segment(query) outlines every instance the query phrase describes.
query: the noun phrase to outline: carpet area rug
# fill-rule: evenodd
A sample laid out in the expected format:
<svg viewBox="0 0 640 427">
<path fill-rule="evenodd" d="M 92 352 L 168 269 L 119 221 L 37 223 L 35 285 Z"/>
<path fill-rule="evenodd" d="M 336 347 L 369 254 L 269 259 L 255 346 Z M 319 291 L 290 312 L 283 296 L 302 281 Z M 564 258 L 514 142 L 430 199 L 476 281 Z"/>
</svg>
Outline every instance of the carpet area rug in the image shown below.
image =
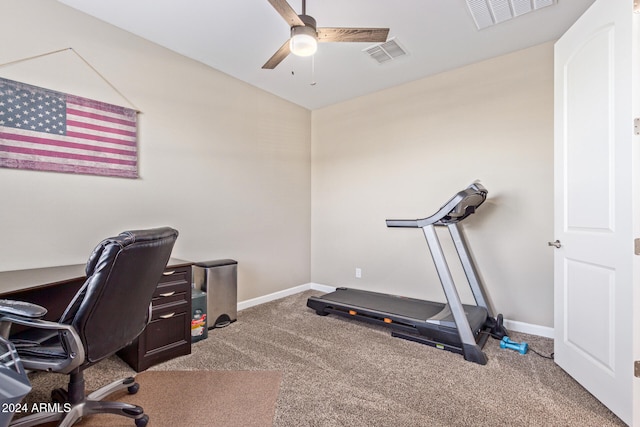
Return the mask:
<svg viewBox="0 0 640 427">
<path fill-rule="evenodd" d="M 263 427 L 273 425 L 275 406 L 281 382 L 281 373 L 277 371 L 147 371 L 136 375 L 136 381 L 141 385 L 137 394 L 131 396 L 125 392 L 112 395 L 109 399 L 140 405 L 150 418 L 149 427 L 205 426 L 246 427 Z M 75 426 L 103 426 L 114 427 L 125 426 L 130 427 L 135 425 L 133 420 L 110 414 L 101 414 L 87 417 Z"/>
</svg>

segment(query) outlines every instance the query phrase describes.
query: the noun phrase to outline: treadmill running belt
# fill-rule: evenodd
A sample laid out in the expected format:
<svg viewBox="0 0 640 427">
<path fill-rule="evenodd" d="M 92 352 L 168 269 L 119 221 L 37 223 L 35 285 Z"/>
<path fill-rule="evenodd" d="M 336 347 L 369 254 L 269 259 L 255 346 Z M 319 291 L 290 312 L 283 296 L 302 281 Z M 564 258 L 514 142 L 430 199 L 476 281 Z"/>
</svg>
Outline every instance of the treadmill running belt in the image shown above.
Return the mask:
<svg viewBox="0 0 640 427">
<path fill-rule="evenodd" d="M 354 309 L 359 308 L 383 313 L 386 315 L 420 320 L 425 321 L 441 311 L 445 306 L 445 304 L 386 294 L 382 294 L 354 289 L 339 288 L 334 292 L 320 297 L 320 299 L 326 301 L 329 306 L 331 302 L 348 306 Z"/>
</svg>

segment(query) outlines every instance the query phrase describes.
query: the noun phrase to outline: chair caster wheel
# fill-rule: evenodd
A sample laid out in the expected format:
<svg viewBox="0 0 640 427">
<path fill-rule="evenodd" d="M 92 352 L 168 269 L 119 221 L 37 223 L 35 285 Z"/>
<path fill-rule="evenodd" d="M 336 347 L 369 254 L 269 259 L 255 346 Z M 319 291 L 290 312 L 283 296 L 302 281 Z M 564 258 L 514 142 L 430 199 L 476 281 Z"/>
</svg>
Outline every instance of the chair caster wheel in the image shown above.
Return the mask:
<svg viewBox="0 0 640 427">
<path fill-rule="evenodd" d="M 138 383 L 134 383 L 134 384 L 128 387 L 127 390 L 129 394 L 135 394 L 137 393 L 139 389 L 139 385 Z"/>
<path fill-rule="evenodd" d="M 149 418 L 146 414 L 142 417 L 138 419 L 135 419 L 135 423 L 136 427 L 146 427 L 149 421 Z"/>
<path fill-rule="evenodd" d="M 68 392 L 64 389 L 62 388 L 58 388 L 51 391 L 51 399 L 53 403 L 62 404 L 69 402 Z"/>
</svg>

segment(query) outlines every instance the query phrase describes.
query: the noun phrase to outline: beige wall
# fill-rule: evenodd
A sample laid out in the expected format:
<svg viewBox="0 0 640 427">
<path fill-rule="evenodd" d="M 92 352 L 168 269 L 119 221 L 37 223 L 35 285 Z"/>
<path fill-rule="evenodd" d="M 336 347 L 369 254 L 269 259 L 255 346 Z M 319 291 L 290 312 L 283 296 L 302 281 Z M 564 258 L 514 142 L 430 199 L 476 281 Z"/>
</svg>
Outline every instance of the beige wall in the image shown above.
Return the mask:
<svg viewBox="0 0 640 427">
<path fill-rule="evenodd" d="M 544 326 L 553 326 L 553 301 L 552 252 L 545 243 L 553 238 L 553 45 L 549 43 L 441 74 L 312 112 L 312 282 L 335 286 L 348 286 L 428 299 L 443 300 L 442 292 L 421 229 L 386 229 L 385 218 L 421 218 L 431 215 L 455 192 L 479 178 L 487 188 L 490 199 L 464 224 L 468 239 L 494 305 L 508 319 Z M 355 267 L 362 268 L 362 278 L 355 279 Z M 469 292 L 461 293 L 464 300 L 469 301 Z M 444 247 L 454 257 L 449 244 Z"/>
<path fill-rule="evenodd" d="M 126 229 L 170 225 L 181 231 L 173 256 L 196 261 L 231 257 L 239 261 L 239 301 L 310 282 L 310 112 L 184 57 L 49 0 L 0 0 L 3 22 L 0 28 L 0 38 L 6 41 L 0 51 L 0 64 L 72 46 L 143 113 L 139 116 L 140 179 L 135 180 L 5 169 L 0 169 L 0 271 L 85 262 L 90 250 L 102 238 Z M 54 55 L 0 68 L 0 76 L 125 106 L 131 106 L 70 50 Z"/>
<path fill-rule="evenodd" d="M 139 109 L 140 180 L 0 169 L 0 233 L 0 271 L 84 262 L 89 251 L 101 237 L 130 228 L 170 225 L 182 232 L 173 255 L 195 261 L 230 257 L 239 260 L 239 300 L 247 300 L 311 281 L 334 286 L 350 286 L 442 301 L 442 294 L 421 231 L 385 228 L 385 218 L 419 218 L 433 213 L 452 193 L 479 178 L 489 190 L 489 199 L 464 227 L 495 307 L 509 319 L 545 326 L 553 325 L 552 253 L 545 245 L 552 237 L 552 44 L 546 44 L 311 112 L 50 0 L 0 0 L 0 8 L 6 16 L 0 34 L 7 42 L 0 51 L 0 64 L 72 46 L 129 99 L 128 103 L 71 51 L 0 68 L 0 76 Z M 38 33 L 26 32 L 21 17 L 26 17 Z M 363 278 L 355 279 L 354 268 L 362 268 Z"/>
</svg>

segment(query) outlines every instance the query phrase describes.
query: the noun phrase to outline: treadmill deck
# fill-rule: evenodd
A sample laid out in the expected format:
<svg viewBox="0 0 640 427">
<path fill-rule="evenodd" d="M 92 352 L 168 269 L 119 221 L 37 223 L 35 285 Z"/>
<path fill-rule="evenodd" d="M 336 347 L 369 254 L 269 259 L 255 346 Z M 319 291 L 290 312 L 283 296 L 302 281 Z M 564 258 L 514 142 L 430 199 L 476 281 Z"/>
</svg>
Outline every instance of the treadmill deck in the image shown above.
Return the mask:
<svg viewBox="0 0 640 427">
<path fill-rule="evenodd" d="M 364 311 L 378 314 L 382 317 L 387 317 L 414 325 L 423 325 L 432 324 L 455 328 L 455 323 L 453 317 L 449 311 L 447 304 L 416 299 L 412 298 L 348 288 L 339 288 L 333 292 L 313 299 L 335 309 L 339 308 Z M 485 321 L 487 314 L 485 308 L 468 305 L 463 305 L 472 330 L 476 331 L 481 328 Z"/>
</svg>

